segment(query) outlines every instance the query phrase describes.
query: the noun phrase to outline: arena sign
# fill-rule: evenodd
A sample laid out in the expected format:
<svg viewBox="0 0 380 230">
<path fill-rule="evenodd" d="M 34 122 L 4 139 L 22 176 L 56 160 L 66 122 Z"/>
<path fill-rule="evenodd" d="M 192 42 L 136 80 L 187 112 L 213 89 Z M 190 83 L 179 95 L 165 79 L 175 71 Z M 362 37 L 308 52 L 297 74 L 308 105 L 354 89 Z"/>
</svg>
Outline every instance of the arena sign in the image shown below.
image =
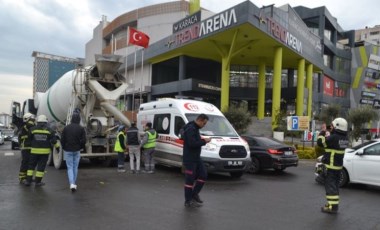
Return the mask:
<svg viewBox="0 0 380 230">
<path fill-rule="evenodd" d="M 212 17 L 200 22 L 199 21 L 196 15 L 191 16 L 187 18 L 180 22 L 175 23 L 173 26 L 173 31 L 178 31 L 170 39 L 167 43 L 167 46 L 170 47 L 173 45 L 178 46 L 210 34 L 217 32 L 234 24 L 238 22 L 236 14 L 235 8 L 233 8 L 215 15 Z"/>
<path fill-rule="evenodd" d="M 268 31 L 271 34 L 276 38 L 282 42 L 298 52 L 298 53 L 302 54 L 302 42 L 295 36 L 288 31 L 282 26 L 273 19 L 274 18 L 267 17 Z"/>
</svg>

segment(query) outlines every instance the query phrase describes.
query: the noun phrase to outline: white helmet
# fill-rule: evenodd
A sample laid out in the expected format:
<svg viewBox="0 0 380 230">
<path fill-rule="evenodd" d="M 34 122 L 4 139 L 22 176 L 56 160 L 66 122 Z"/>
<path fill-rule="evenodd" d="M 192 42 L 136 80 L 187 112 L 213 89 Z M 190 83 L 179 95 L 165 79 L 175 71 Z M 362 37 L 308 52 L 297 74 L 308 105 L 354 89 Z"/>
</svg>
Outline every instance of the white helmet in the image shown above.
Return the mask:
<svg viewBox="0 0 380 230">
<path fill-rule="evenodd" d="M 37 122 L 43 122 L 47 123 L 48 121 L 47 117 L 44 115 L 39 115 L 37 118 Z"/>
<path fill-rule="evenodd" d="M 30 113 L 27 113 L 23 115 L 23 122 L 26 122 L 30 120 L 30 119 L 34 119 L 34 115 Z"/>
<path fill-rule="evenodd" d="M 343 118 L 337 118 L 333 120 L 332 124 L 334 128 L 334 129 L 346 132 L 348 131 L 348 125 L 347 121 Z"/>
</svg>

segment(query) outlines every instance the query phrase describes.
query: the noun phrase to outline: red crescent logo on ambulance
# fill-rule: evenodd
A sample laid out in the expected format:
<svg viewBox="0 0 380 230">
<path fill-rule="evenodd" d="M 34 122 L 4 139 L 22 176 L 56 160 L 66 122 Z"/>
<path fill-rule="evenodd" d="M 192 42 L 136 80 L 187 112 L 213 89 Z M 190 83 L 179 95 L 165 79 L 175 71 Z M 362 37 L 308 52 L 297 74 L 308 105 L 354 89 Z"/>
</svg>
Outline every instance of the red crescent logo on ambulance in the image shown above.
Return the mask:
<svg viewBox="0 0 380 230">
<path fill-rule="evenodd" d="M 199 110 L 199 107 L 195 104 L 189 103 L 185 103 L 184 105 L 185 109 L 195 112 Z"/>
</svg>

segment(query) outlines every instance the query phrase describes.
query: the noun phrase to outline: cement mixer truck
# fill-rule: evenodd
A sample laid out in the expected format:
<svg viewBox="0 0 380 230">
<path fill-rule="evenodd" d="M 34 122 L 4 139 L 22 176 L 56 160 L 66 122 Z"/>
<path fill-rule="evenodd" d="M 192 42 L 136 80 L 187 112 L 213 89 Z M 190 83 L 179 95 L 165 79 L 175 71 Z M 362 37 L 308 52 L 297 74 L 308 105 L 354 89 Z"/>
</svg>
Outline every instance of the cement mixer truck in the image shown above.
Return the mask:
<svg viewBox="0 0 380 230">
<path fill-rule="evenodd" d="M 80 111 L 81 119 L 81 124 L 87 132 L 86 149 L 81 153 L 81 157 L 89 158 L 92 161 L 103 161 L 107 164 L 111 164 L 116 154 L 112 152 L 116 136 L 116 128 L 118 124 L 124 124 L 129 128 L 130 122 L 119 109 L 115 107 L 116 102 L 125 91 L 128 86 L 124 77 L 117 71 L 122 63 L 120 60 L 122 56 L 114 55 L 96 55 L 96 65 L 77 69 L 68 72 L 61 77 L 44 93 L 37 93 L 34 98 L 26 100 L 22 105 L 17 102 L 12 102 L 12 123 L 19 128 L 22 126 L 22 115 L 29 112 L 37 116 L 43 114 L 47 116 L 50 126 L 59 136 L 65 125 L 69 124 L 74 110 Z M 58 169 L 64 166 L 62 148 L 58 154 L 53 147 L 48 163 Z"/>
</svg>

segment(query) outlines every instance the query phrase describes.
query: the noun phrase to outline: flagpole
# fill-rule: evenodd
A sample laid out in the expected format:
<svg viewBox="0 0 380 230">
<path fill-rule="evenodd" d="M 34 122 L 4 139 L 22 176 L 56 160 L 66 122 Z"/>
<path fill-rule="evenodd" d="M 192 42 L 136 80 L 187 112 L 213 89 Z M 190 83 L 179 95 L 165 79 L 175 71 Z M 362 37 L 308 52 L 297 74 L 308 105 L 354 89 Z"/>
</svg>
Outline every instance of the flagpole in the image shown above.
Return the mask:
<svg viewBox="0 0 380 230">
<path fill-rule="evenodd" d="M 132 120 L 133 118 L 135 107 L 134 99 L 135 89 L 136 83 L 135 85 L 136 75 L 136 55 L 137 49 L 135 45 L 134 58 L 134 69 L 133 84 L 133 88 L 132 103 L 133 103 L 132 106 Z"/>
<path fill-rule="evenodd" d="M 143 70 L 144 56 L 144 52 L 145 48 L 142 48 L 142 52 L 141 67 L 141 79 L 140 94 L 140 105 L 142 102 L 142 95 L 143 79 Z"/>
<path fill-rule="evenodd" d="M 127 76 L 128 60 L 128 49 L 129 33 L 129 25 L 127 28 L 127 33 L 126 46 L 126 50 L 125 67 L 125 79 L 126 83 L 128 83 L 127 80 Z M 126 100 L 127 89 L 125 89 L 124 96 L 124 111 L 127 111 Z"/>
</svg>

